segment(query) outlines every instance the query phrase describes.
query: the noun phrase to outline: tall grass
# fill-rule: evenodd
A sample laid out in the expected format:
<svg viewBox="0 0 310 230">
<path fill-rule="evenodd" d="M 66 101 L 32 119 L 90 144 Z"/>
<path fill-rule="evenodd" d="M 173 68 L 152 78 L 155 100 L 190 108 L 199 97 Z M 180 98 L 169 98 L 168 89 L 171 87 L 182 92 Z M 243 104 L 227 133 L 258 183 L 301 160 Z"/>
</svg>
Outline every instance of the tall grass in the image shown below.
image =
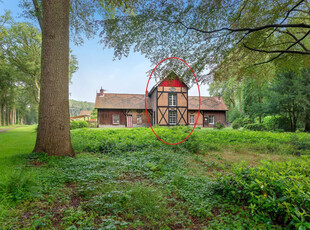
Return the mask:
<svg viewBox="0 0 310 230">
<path fill-rule="evenodd" d="M 113 152 L 118 153 L 123 152 L 158 149 L 160 152 L 167 149 L 181 152 L 185 151 L 193 153 L 203 153 L 207 151 L 214 151 L 229 148 L 237 150 L 242 148 L 258 152 L 266 153 L 289 154 L 298 155 L 310 153 L 310 135 L 306 133 L 283 133 L 261 132 L 242 130 L 243 131 L 233 130 L 226 130 L 196 129 L 190 137 L 182 144 L 173 146 L 167 145 L 158 140 L 149 128 L 139 128 L 137 129 L 98 129 L 94 130 L 84 129 L 72 130 L 72 138 L 73 146 L 77 152 L 92 152 L 109 153 Z M 181 141 L 190 133 L 191 127 L 175 127 L 171 128 L 163 127 L 155 127 L 154 129 L 158 136 L 167 142 L 174 143 Z"/>
</svg>

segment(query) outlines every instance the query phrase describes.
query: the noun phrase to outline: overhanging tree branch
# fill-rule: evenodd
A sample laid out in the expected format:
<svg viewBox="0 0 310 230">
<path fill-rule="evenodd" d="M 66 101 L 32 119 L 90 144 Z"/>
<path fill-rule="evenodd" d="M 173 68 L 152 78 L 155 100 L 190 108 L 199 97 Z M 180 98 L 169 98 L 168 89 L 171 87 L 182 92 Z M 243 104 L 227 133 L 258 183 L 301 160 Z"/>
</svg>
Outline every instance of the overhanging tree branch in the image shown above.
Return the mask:
<svg viewBox="0 0 310 230">
<path fill-rule="evenodd" d="M 183 22 L 179 21 L 175 21 L 173 22 L 169 21 L 167 22 L 174 23 L 178 23 L 182 25 L 184 27 L 189 30 L 193 30 L 199 32 L 208 34 L 220 32 L 224 31 L 235 32 L 246 32 L 250 33 L 254 32 L 259 31 L 270 28 L 310 28 L 310 24 L 301 23 L 293 24 L 270 24 L 258 27 L 250 28 L 238 28 L 236 29 L 225 27 L 219 29 L 211 30 L 204 30 L 193 27 L 186 26 Z"/>
<path fill-rule="evenodd" d="M 298 38 L 288 30 L 284 31 L 278 31 L 278 32 L 287 34 L 292 37 L 295 41 L 298 41 Z M 298 42 L 298 43 L 305 51 L 309 51 L 302 42 Z"/>
<path fill-rule="evenodd" d="M 281 24 L 289 17 L 290 13 L 296 9 L 299 5 L 305 1 L 306 0 L 300 0 L 297 4 L 288 11 L 285 17 L 280 24 Z"/>
<path fill-rule="evenodd" d="M 304 36 L 288 47 L 284 50 L 265 50 L 256 48 L 252 48 L 248 46 L 245 44 L 243 44 L 244 47 L 252 51 L 254 51 L 259 52 L 272 54 L 273 53 L 279 53 L 276 56 L 264 62 L 258 63 L 253 65 L 258 65 L 265 64 L 274 60 L 278 58 L 282 55 L 286 53 L 294 54 L 309 55 L 310 53 L 310 51 L 304 51 L 292 50 L 288 50 L 291 48 L 302 41 L 304 39 L 310 34 L 310 29 Z"/>
<path fill-rule="evenodd" d="M 37 17 L 41 30 L 42 30 L 43 26 L 43 18 L 40 6 L 39 5 L 37 0 L 32 0 L 35 8 L 36 17 Z"/>
</svg>

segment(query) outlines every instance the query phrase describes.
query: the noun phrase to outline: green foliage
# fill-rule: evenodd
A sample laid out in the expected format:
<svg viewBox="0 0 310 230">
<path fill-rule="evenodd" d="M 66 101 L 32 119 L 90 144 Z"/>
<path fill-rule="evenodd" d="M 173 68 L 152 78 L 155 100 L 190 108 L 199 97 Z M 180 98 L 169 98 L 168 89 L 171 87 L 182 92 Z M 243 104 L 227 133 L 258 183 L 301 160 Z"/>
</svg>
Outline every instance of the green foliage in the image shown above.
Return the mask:
<svg viewBox="0 0 310 230">
<path fill-rule="evenodd" d="M 291 135 L 289 143 L 295 147 L 293 148 L 297 151 L 295 153 L 296 155 L 309 154 L 308 150 L 310 149 L 310 138 L 307 136 L 301 136 L 297 134 L 295 135 Z"/>
<path fill-rule="evenodd" d="M 210 95 L 214 96 L 214 97 L 218 96 L 219 92 L 226 105 L 229 109 L 226 113 L 227 117 L 227 121 L 232 122 L 241 116 L 240 110 L 241 104 L 240 106 L 240 102 L 242 87 L 240 80 L 235 77 L 232 77 L 224 81 L 214 81 L 210 84 L 209 89 Z"/>
<path fill-rule="evenodd" d="M 265 105 L 264 100 L 266 93 L 266 89 L 268 85 L 268 81 L 265 80 L 267 79 L 258 79 L 253 78 L 249 79 L 245 79 L 243 82 L 242 93 L 242 105 L 244 114 L 252 118 L 257 117 L 262 117 L 266 111 L 265 109 Z"/>
<path fill-rule="evenodd" d="M 214 124 L 214 129 L 223 129 L 225 126 L 225 124 L 221 122 L 216 122 L 215 126 Z"/>
<path fill-rule="evenodd" d="M 286 154 L 309 154 L 310 135 L 305 133 L 280 133 L 243 131 L 227 129 L 218 130 L 206 129 L 196 129 L 188 140 L 177 146 L 170 146 L 158 141 L 149 128 L 121 129 L 77 129 L 71 131 L 73 147 L 79 153 L 75 158 L 50 156 L 31 152 L 35 139 L 34 127 L 16 129 L 0 134 L 0 148 L 6 150 L 0 155 L 1 171 L 0 226 L 7 229 L 16 228 L 53 228 L 66 229 L 71 228 L 154 229 L 182 228 L 187 229 L 202 227 L 218 229 L 226 228 L 247 229 L 266 229 L 266 221 L 269 228 L 279 228 L 285 223 L 268 221 L 280 212 L 275 209 L 270 209 L 270 218 L 258 211 L 252 212 L 245 203 L 234 203 L 218 190 L 223 191 L 223 184 L 220 179 L 213 179 L 220 176 L 224 178 L 231 168 L 231 155 L 226 159 L 222 156 L 228 152 L 235 152 L 235 163 L 251 152 L 258 153 L 267 153 L 280 159 L 297 159 L 281 168 L 285 170 L 281 181 L 287 183 L 285 189 L 281 185 L 276 194 L 286 194 L 291 189 L 296 198 L 293 202 L 291 194 L 287 202 L 294 205 L 308 200 L 301 200 L 304 189 L 309 189 L 301 182 L 306 181 L 301 175 L 308 175 L 309 162 L 302 163 L 297 168 L 297 163 L 301 158 Z M 154 127 L 155 132 L 166 141 L 177 141 L 190 133 L 191 127 Z M 294 226 L 304 226 L 308 217 L 300 208 L 294 215 L 299 221 L 294 221 Z M 277 166 L 271 165 L 267 173 L 276 171 Z M 25 140 L 20 146 L 16 144 L 16 139 Z M 269 177 L 276 184 L 275 172 Z M 281 203 L 280 199 L 276 196 L 274 203 Z M 268 173 L 261 181 L 267 182 Z M 299 206 L 304 209 L 304 202 Z M 253 172 L 261 170 L 253 168 Z M 298 182 L 300 188 L 296 189 Z M 3 171 L 7 164 L 7 169 Z"/>
<path fill-rule="evenodd" d="M 240 127 L 244 127 L 249 124 L 253 123 L 253 120 L 248 117 L 242 118 L 244 117 L 240 117 L 236 119 L 232 124 L 232 128 L 235 129 L 239 129 Z"/>
<path fill-rule="evenodd" d="M 262 165 L 255 168 L 251 168 L 245 165 L 236 168 L 231 175 L 224 176 L 218 179 L 219 184 L 218 191 L 230 201 L 246 206 L 253 216 L 266 222 L 271 221 L 275 223 L 282 223 L 283 226 L 294 226 L 304 230 L 310 226 L 310 196 L 309 192 L 310 188 L 310 157 L 302 157 L 301 159 L 284 162 L 264 162 Z"/>
<path fill-rule="evenodd" d="M 227 121 L 232 122 L 241 117 L 241 114 L 238 108 L 229 108 L 229 111 L 225 112 L 227 113 Z M 225 103 L 227 102 L 224 99 Z"/>
<path fill-rule="evenodd" d="M 37 123 L 38 117 L 38 106 L 40 99 L 40 91 L 41 87 L 40 83 L 41 73 L 41 46 L 42 40 L 41 35 L 41 31 L 31 24 L 30 23 L 16 22 L 14 21 L 9 12 L 0 17 L 0 57 L 0 104 L 3 110 L 3 106 L 7 104 L 8 114 L 16 111 L 16 123 L 29 124 L 33 124 Z M 78 63 L 75 56 L 70 54 L 69 72 L 71 81 L 72 74 L 77 70 Z M 6 125 L 13 123 L 8 116 Z"/>
<path fill-rule="evenodd" d="M 88 123 L 85 121 L 70 121 L 70 129 L 73 130 L 73 129 L 86 128 L 88 127 Z"/>
<path fill-rule="evenodd" d="M 233 125 L 231 125 L 233 129 L 238 129 L 242 126 L 241 125 L 239 120 L 235 120 L 232 124 Z"/>
<path fill-rule="evenodd" d="M 231 148 L 235 149 L 235 144 L 238 143 L 238 148 L 245 148 L 266 153 L 291 154 L 295 155 L 299 150 L 292 140 L 291 137 L 297 134 L 293 133 L 284 133 L 256 132 L 245 130 L 216 130 L 196 129 L 190 137 L 186 141 L 179 145 L 171 146 L 163 143 L 157 139 L 150 129 L 146 128 L 127 129 L 123 128 L 121 129 L 81 129 L 72 131 L 72 141 L 74 148 L 77 152 L 89 152 L 110 153 L 119 154 L 124 152 L 145 151 L 151 151 L 156 148 L 162 151 L 168 150 L 183 153 L 203 153 L 207 151 L 211 151 Z M 176 143 L 184 139 L 190 133 L 191 127 L 175 127 L 171 128 L 163 127 L 154 127 L 154 130 L 161 139 L 167 142 Z M 309 135 L 305 133 L 299 133 L 298 137 L 302 140 L 306 141 Z M 310 151 L 307 147 L 306 152 Z"/>
<path fill-rule="evenodd" d="M 30 174 L 25 174 L 25 172 L 21 170 L 20 171 L 16 171 L 14 172 L 5 179 L 0 182 L 0 200 L 4 200 L 16 202 L 23 200 L 27 200 L 35 197 L 38 193 L 37 189 L 37 185 L 33 178 Z"/>
<path fill-rule="evenodd" d="M 171 1 L 167 5 L 157 1 L 152 2 L 142 1 L 140 5 L 136 7 L 134 15 L 130 16 L 117 15 L 113 20 L 104 20 L 101 24 L 103 28 L 101 34 L 105 47 L 114 48 L 116 58 L 127 57 L 131 49 L 140 52 L 152 61 L 155 66 L 163 57 L 174 56 L 181 58 L 197 68 L 196 74 L 203 79 L 205 70 L 216 72 L 215 79 L 235 77 L 243 77 L 251 74 L 262 77 L 258 70 L 268 69 L 269 75 L 273 66 L 268 64 L 253 67 L 253 63 L 267 61 L 278 54 L 270 57 L 269 51 L 273 49 L 285 51 L 288 47 L 287 43 L 294 43 L 291 49 L 300 50 L 293 36 L 299 37 L 299 33 L 308 32 L 303 28 L 296 28 L 292 31 L 293 37 L 281 30 L 276 30 L 272 33 L 269 32 L 270 26 L 263 30 L 235 31 L 227 31 L 226 28 L 255 28 L 265 25 L 278 23 L 282 21 L 289 23 L 300 23 L 309 20 L 309 15 L 304 11 L 289 15 L 296 5 L 298 10 L 308 7 L 308 2 L 304 1 L 297 5 L 293 0 L 286 1 L 280 6 L 271 0 L 265 1 L 240 1 L 233 4 L 227 1 L 197 1 L 191 2 L 184 0 L 180 1 Z M 181 63 L 167 61 L 166 66 L 158 69 L 160 75 L 168 68 L 172 66 L 180 70 L 181 74 L 186 73 L 190 81 L 194 80 L 190 74 Z M 307 61 L 301 61 L 308 58 L 300 55 L 289 54 L 290 66 L 306 66 Z M 246 43 L 251 48 L 261 49 L 268 52 L 254 52 L 244 47 Z M 283 58 L 282 62 L 288 63 L 287 58 Z M 307 44 L 308 38 L 301 42 Z M 212 33 L 208 38 L 204 35 Z M 161 44 L 166 44 L 163 50 Z"/>
<path fill-rule="evenodd" d="M 97 109 L 93 108 L 91 112 L 91 119 L 97 119 L 98 112 Z"/>
<path fill-rule="evenodd" d="M 263 122 L 267 130 L 272 131 L 284 130 L 285 131 L 291 131 L 290 122 L 288 118 L 283 116 L 266 116 L 265 118 L 264 116 Z"/>
<path fill-rule="evenodd" d="M 247 124 L 243 127 L 249 130 L 258 131 L 265 131 L 266 129 L 265 125 L 262 123 L 250 123 L 252 124 Z"/>
<path fill-rule="evenodd" d="M 301 120 L 305 112 L 309 110 L 310 106 L 309 100 L 310 96 L 309 90 L 310 84 L 310 73 L 306 72 L 302 74 L 300 70 L 298 71 L 289 71 L 283 70 L 277 74 L 270 87 L 270 93 L 268 94 L 269 100 L 268 106 L 270 114 L 278 114 L 286 116 L 290 122 L 290 127 L 291 131 L 296 131 L 298 121 Z"/>
<path fill-rule="evenodd" d="M 94 211 L 100 215 L 115 214 L 127 216 L 127 218 L 132 218 L 132 215 L 135 215 L 135 218 L 149 218 L 153 222 L 152 225 L 157 226 L 156 221 L 163 221 L 168 213 L 166 206 L 166 202 L 163 197 L 160 191 L 152 187 L 145 184 L 137 183 L 133 185 L 129 183 L 122 184 L 110 184 L 106 185 L 98 191 L 96 191 L 96 195 L 87 201 L 85 205 L 86 209 Z"/>
</svg>

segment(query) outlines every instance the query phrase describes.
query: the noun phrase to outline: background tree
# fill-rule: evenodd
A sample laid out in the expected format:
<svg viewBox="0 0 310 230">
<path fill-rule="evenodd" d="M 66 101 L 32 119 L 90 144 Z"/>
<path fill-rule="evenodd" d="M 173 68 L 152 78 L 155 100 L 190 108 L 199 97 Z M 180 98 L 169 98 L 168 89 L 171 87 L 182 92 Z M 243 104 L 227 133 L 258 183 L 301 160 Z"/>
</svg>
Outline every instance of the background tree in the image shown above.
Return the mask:
<svg viewBox="0 0 310 230">
<path fill-rule="evenodd" d="M 227 120 L 231 122 L 232 122 L 237 118 L 241 116 L 242 112 L 242 101 L 241 96 L 242 86 L 242 82 L 240 81 L 235 77 L 234 77 L 229 78 L 229 79 L 221 81 L 214 81 L 210 84 L 209 89 L 209 94 L 213 96 L 217 96 L 219 92 L 222 97 L 229 110 L 227 113 Z"/>
<path fill-rule="evenodd" d="M 303 68 L 301 71 L 301 78 L 299 79 L 301 88 L 301 95 L 306 98 L 304 100 L 304 104 L 305 118 L 304 116 L 305 130 L 306 132 L 310 132 L 310 69 L 308 68 Z"/>
<path fill-rule="evenodd" d="M 278 114 L 283 115 L 289 118 L 292 132 L 297 129 L 297 123 L 302 120 L 304 122 L 305 112 L 309 110 L 310 105 L 309 100 L 309 91 L 306 92 L 305 89 L 309 89 L 310 81 L 310 74 L 301 74 L 301 72 L 288 71 L 284 71 L 279 72 L 273 81 L 269 89 L 269 112 L 272 114 Z M 306 83 L 307 81 L 307 85 L 303 85 Z"/>
<path fill-rule="evenodd" d="M 40 100 L 41 57 L 41 32 L 39 30 L 29 23 L 16 23 L 8 12 L 1 16 L 0 31 L 1 31 L 0 40 L 1 40 L 0 47 L 4 64 L 2 69 L 2 73 L 6 73 L 6 76 L 11 78 L 12 91 L 15 94 L 10 94 L 9 101 L 2 98 L 2 104 L 8 103 L 8 109 L 3 109 L 9 111 L 10 122 L 4 123 L 7 125 L 9 124 L 22 123 L 30 124 L 37 123 L 38 104 Z M 69 76 L 71 79 L 73 72 L 77 71 L 77 61 L 75 56 L 71 54 L 70 57 Z M 2 96 L 7 91 L 7 87 L 2 90 Z M 6 82 L 4 76 L 2 81 Z"/>
<path fill-rule="evenodd" d="M 1 31 L 6 36 L 2 36 L 0 48 L 10 64 L 14 66 L 22 73 L 19 80 L 23 82 L 25 87 L 31 92 L 38 104 L 40 100 L 40 77 L 41 71 L 40 60 L 41 56 L 40 52 L 41 48 L 41 35 L 40 31 L 28 23 L 17 23 L 13 22 L 8 25 L 8 27 L 2 26 Z"/>
<path fill-rule="evenodd" d="M 265 106 L 265 102 L 266 90 L 268 86 L 268 82 L 264 79 L 255 79 L 251 78 L 253 79 L 247 79 L 243 81 L 242 93 L 243 101 L 242 99 L 243 104 L 242 105 L 244 114 L 249 117 L 253 119 L 257 117 L 258 117 L 259 121 L 259 123 L 262 123 L 262 119 L 264 115 L 266 112 Z"/>
<path fill-rule="evenodd" d="M 22 73 L 20 79 L 24 84 L 24 85 L 33 95 L 38 104 L 40 100 L 40 95 L 41 61 L 41 45 L 42 41 L 41 36 L 41 31 L 29 23 L 16 23 L 11 17 L 9 12 L 3 16 L 3 22 L 1 28 L 1 43 L 0 47 L 3 53 L 9 61 L 11 65 L 13 65 Z M 71 81 L 73 73 L 77 71 L 78 67 L 78 63 L 75 55 L 70 52 L 69 77 Z"/>
<path fill-rule="evenodd" d="M 94 103 L 90 102 L 83 101 L 69 100 L 70 116 L 78 116 L 82 110 L 86 110 L 89 111 L 93 110 L 94 106 Z"/>
</svg>

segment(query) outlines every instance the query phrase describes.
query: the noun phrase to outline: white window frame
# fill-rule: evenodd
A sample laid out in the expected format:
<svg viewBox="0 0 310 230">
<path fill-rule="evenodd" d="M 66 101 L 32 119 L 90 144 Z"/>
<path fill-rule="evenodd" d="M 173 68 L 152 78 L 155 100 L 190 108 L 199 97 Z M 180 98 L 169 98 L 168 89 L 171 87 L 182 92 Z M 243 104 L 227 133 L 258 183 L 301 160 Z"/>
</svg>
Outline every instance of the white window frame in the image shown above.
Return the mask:
<svg viewBox="0 0 310 230">
<path fill-rule="evenodd" d="M 190 115 L 190 124 L 194 124 L 195 122 L 195 115 Z M 193 117 L 193 122 L 192 120 Z"/>
<path fill-rule="evenodd" d="M 176 125 L 177 123 L 177 111 L 169 111 L 168 113 L 168 117 L 169 125 Z M 173 122 L 173 120 L 171 119 L 176 119 L 174 120 L 176 122 Z"/>
<path fill-rule="evenodd" d="M 215 123 L 214 120 L 215 119 L 214 115 L 209 115 L 208 120 L 209 118 L 209 124 L 214 124 Z M 212 121 L 211 123 L 211 119 L 212 117 Z"/>
<path fill-rule="evenodd" d="M 119 114 L 113 114 L 112 117 L 112 124 L 118 124 L 120 123 L 120 119 Z M 115 122 L 114 118 L 116 118 L 117 116 L 117 123 Z"/>
<path fill-rule="evenodd" d="M 137 124 L 142 124 L 142 115 L 138 114 L 137 117 Z"/>
<path fill-rule="evenodd" d="M 177 102 L 177 94 L 175 93 L 169 93 L 168 96 L 168 106 L 176 106 Z"/>
</svg>

